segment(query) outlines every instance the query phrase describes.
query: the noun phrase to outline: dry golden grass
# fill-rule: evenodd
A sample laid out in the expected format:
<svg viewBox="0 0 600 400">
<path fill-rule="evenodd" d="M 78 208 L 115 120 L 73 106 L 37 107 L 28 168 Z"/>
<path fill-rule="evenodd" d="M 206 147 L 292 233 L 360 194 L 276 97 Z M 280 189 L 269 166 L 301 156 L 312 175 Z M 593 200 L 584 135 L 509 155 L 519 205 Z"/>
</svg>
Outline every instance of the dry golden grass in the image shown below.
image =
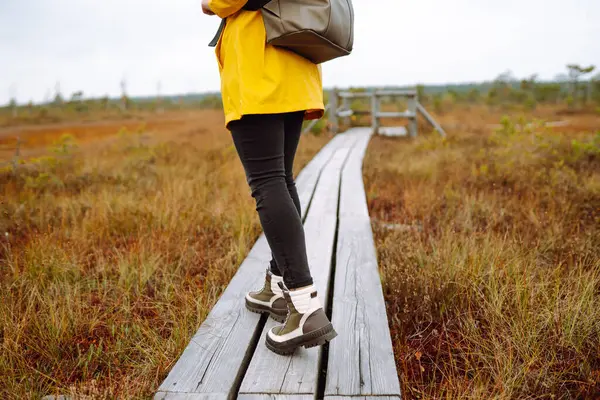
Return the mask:
<svg viewBox="0 0 600 400">
<path fill-rule="evenodd" d="M 26 157 L 45 154 L 49 146 L 65 134 L 70 134 L 76 139 L 79 145 L 84 147 L 88 143 L 95 145 L 100 141 L 112 138 L 117 131 L 123 128 L 130 130 L 141 130 L 155 134 L 159 133 L 166 137 L 180 138 L 181 134 L 188 135 L 199 129 L 203 129 L 209 126 L 220 126 L 222 122 L 221 112 L 214 110 L 208 111 L 170 110 L 160 114 L 146 112 L 130 116 L 126 118 L 116 118 L 111 120 L 71 121 L 51 124 L 19 125 L 4 127 L 0 127 L 0 162 L 13 158 L 18 136 L 20 138 L 22 154 Z"/>
<path fill-rule="evenodd" d="M 451 132 L 447 141 L 431 135 L 411 141 L 377 137 L 370 143 L 365 162 L 365 178 L 397 363 L 405 398 L 536 399 L 600 398 L 600 117 L 591 115 L 562 117 L 553 113 L 552 109 L 537 111 L 548 120 L 570 119 L 572 123 L 564 128 L 550 129 L 537 126 L 526 129 L 516 127 L 518 118 L 505 121 L 502 129 L 492 134 L 485 124 L 500 122 L 500 116 L 482 107 L 468 110 L 460 109 L 439 117 Z"/>
<path fill-rule="evenodd" d="M 180 112 L 143 119 L 19 129 L 25 140 L 24 157 L 46 156 L 29 160 L 16 177 L 7 169 L 0 172 L 0 399 L 35 399 L 47 394 L 75 394 L 84 398 L 150 398 L 235 272 L 261 230 L 238 158 L 219 111 Z M 600 198 L 599 119 L 597 115 L 564 115 L 554 107 L 540 107 L 526 119 L 568 120 L 570 125 L 556 130 L 536 128 L 523 131 L 510 121 L 495 135 L 487 125 L 499 123 L 505 110 L 457 106 L 438 117 L 451 134 L 448 140 L 426 135 L 413 141 L 375 137 L 365 159 L 365 177 L 397 360 L 405 398 L 592 398 L 600 396 Z M 296 167 L 298 172 L 330 137 L 303 137 Z M 10 141 L 16 130 L 4 130 L 0 140 Z M 55 143 L 50 154 L 45 146 Z"/>
<path fill-rule="evenodd" d="M 48 155 L 27 162 L 15 177 L 7 167 L 0 174 L 0 399 L 37 399 L 46 394 L 74 394 L 83 398 L 149 398 L 164 378 L 239 266 L 260 232 L 260 225 L 244 174 L 229 134 L 223 127 L 222 112 L 205 111 L 191 114 L 179 123 L 162 128 L 149 120 L 143 133 L 125 129 L 116 135 L 121 122 L 112 123 L 111 135 L 92 140 L 73 125 L 64 130 L 81 139 L 78 148 L 69 136 L 59 140 Z M 298 172 L 330 138 L 309 135 L 302 138 L 296 166 Z M 50 127 L 32 136 L 27 150 L 31 155 L 42 152 L 30 143 L 45 143 L 48 137 L 56 138 L 55 130 Z"/>
</svg>

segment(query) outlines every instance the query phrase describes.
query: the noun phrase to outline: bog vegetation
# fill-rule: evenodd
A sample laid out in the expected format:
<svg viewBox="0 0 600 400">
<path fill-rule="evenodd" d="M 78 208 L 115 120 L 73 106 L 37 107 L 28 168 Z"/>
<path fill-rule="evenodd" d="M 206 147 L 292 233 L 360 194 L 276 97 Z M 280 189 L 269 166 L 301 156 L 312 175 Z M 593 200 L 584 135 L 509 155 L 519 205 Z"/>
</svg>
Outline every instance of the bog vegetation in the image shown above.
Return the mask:
<svg viewBox="0 0 600 400">
<path fill-rule="evenodd" d="M 419 88 L 420 100 L 449 132 L 447 140 L 426 133 L 426 126 L 421 120 L 421 136 L 413 140 L 374 136 L 365 158 L 364 175 L 397 362 L 405 398 L 598 398 L 600 394 L 600 107 L 600 80 L 586 78 L 586 68 L 573 66 L 564 82 L 540 82 L 532 77 L 518 81 L 505 73 L 489 84 L 454 88 Z M 14 104 L 0 111 L 0 216 L 0 399 L 36 399 L 49 394 L 68 394 L 88 398 L 150 398 L 237 269 L 261 230 L 239 160 L 222 121 L 218 97 L 209 97 L 204 104 L 160 101 L 141 102 L 124 97 L 117 101 L 79 99 L 19 107 Z M 332 136 L 323 122 L 302 139 L 295 170 L 299 171 Z M 16 126 L 20 129 L 19 158 L 14 157 Z"/>
<path fill-rule="evenodd" d="M 433 136 L 406 143 L 380 138 L 373 139 L 367 154 L 365 175 L 385 294 L 398 364 L 406 398 L 519 398 L 599 398 L 600 387 L 600 132 L 561 132 L 536 123 L 529 126 L 506 117 L 501 127 L 489 136 L 467 131 L 454 133 L 446 141 Z"/>
</svg>

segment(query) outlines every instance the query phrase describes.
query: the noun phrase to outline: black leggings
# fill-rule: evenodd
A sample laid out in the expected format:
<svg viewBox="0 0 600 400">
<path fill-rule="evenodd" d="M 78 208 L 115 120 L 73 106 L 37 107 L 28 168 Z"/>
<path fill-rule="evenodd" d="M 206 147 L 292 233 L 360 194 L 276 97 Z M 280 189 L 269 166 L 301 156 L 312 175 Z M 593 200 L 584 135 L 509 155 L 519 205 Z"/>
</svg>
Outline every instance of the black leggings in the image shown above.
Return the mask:
<svg viewBox="0 0 600 400">
<path fill-rule="evenodd" d="M 256 203 L 256 207 L 265 236 L 272 251 L 271 270 L 276 275 L 283 276 L 284 283 L 290 289 L 295 289 L 313 284 L 308 264 L 304 231 L 301 216 L 301 207 L 293 175 L 293 164 L 301 133 L 304 112 L 291 112 L 293 113 L 244 115 L 240 120 L 233 121 L 228 124 L 237 151 L 244 168 L 247 180 Z"/>
</svg>

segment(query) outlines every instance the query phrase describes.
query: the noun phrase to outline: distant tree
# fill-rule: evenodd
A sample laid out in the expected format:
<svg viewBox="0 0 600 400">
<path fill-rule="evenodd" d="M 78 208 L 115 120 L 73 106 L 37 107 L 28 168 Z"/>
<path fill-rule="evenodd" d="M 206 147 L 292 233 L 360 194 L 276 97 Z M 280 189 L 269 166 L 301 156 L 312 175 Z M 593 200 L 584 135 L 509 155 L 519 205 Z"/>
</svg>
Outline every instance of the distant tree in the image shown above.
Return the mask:
<svg viewBox="0 0 600 400">
<path fill-rule="evenodd" d="M 535 88 L 537 83 L 538 75 L 534 74 L 530 76 L 530 77 L 522 79 L 520 83 L 520 89 L 524 91 L 533 91 Z"/>
<path fill-rule="evenodd" d="M 17 111 L 17 102 L 15 98 L 11 98 L 11 99 L 8 106 L 11 111 L 11 114 L 13 118 L 16 118 L 18 114 Z"/>
<path fill-rule="evenodd" d="M 123 78 L 120 83 L 121 91 L 121 109 L 124 111 L 128 109 L 130 104 L 130 100 L 127 94 L 127 83 L 125 78 Z"/>
<path fill-rule="evenodd" d="M 567 64 L 568 74 L 571 86 L 571 95 L 576 103 L 579 98 L 580 98 L 579 94 L 580 90 L 579 80 L 585 75 L 589 74 L 595 70 L 595 66 L 592 65 L 587 67 L 583 67 L 579 65 L 575 64 Z M 590 85 L 584 88 L 585 94 L 583 100 L 584 105 L 590 96 Z"/>
<path fill-rule="evenodd" d="M 78 102 L 82 101 L 83 97 L 83 91 L 77 91 L 72 94 L 71 99 L 72 102 Z"/>
<path fill-rule="evenodd" d="M 109 106 L 109 96 L 107 95 L 100 99 L 100 104 L 101 108 L 102 108 L 106 111 L 108 110 Z"/>
<path fill-rule="evenodd" d="M 600 106 L 600 74 L 595 75 L 591 80 L 591 97 L 594 102 L 599 106 Z"/>
<path fill-rule="evenodd" d="M 511 83 L 517 82 L 517 78 L 514 75 L 511 70 L 506 70 L 506 71 L 498 75 L 494 81 L 494 82 L 504 84 L 513 84 Z"/>
<path fill-rule="evenodd" d="M 534 94 L 536 101 L 544 103 L 549 102 L 554 103 L 558 103 L 561 98 L 562 88 L 561 83 L 537 83 L 534 89 Z"/>
<path fill-rule="evenodd" d="M 55 106 L 59 107 L 63 105 L 64 103 L 64 99 L 62 95 L 61 90 L 60 82 L 56 82 L 55 87 L 55 93 L 54 100 L 53 102 Z"/>
<path fill-rule="evenodd" d="M 88 105 L 83 102 L 83 91 L 75 91 L 71 96 L 70 102 L 69 103 L 70 105 L 75 111 L 80 112 L 88 111 Z"/>
<path fill-rule="evenodd" d="M 61 106 L 63 103 L 64 105 L 64 100 L 61 94 L 60 93 L 56 93 L 54 98 L 53 103 L 55 106 Z"/>
<path fill-rule="evenodd" d="M 588 67 L 581 67 L 580 65 L 574 64 L 570 64 L 568 65 L 567 65 L 569 76 L 572 82 L 573 81 L 578 82 L 579 78 L 594 71 L 596 67 L 592 65 Z"/>
</svg>

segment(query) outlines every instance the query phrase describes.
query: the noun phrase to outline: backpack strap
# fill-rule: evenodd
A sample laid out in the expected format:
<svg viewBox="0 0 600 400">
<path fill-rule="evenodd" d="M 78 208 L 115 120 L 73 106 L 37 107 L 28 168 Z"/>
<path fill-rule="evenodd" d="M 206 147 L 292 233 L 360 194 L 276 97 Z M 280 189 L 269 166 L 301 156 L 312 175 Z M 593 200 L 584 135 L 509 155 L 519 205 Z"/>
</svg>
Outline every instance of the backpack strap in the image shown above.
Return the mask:
<svg viewBox="0 0 600 400">
<path fill-rule="evenodd" d="M 246 4 L 243 8 L 244 10 L 255 11 L 259 10 L 260 9 L 270 2 L 272 0 L 248 0 Z"/>
<path fill-rule="evenodd" d="M 272 0 L 248 0 L 242 9 L 250 11 L 258 11 Z M 226 25 L 226 18 L 222 19 L 221 23 L 215 36 L 209 44 L 210 47 L 214 47 L 217 45 L 218 41 L 224 30 Z"/>
<path fill-rule="evenodd" d="M 221 35 L 225 28 L 226 24 L 226 18 L 225 18 L 223 19 L 222 19 L 221 23 L 215 36 L 211 41 L 209 44 L 210 47 L 214 47 L 216 46 Z"/>
</svg>

